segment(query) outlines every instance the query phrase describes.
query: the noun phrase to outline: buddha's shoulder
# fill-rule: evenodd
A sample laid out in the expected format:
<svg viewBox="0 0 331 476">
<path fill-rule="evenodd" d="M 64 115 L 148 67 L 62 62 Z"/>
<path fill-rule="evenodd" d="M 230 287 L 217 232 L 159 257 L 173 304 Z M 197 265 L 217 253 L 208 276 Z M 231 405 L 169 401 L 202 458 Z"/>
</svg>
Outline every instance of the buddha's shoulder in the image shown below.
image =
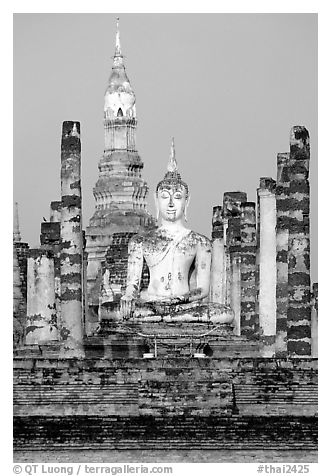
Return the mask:
<svg viewBox="0 0 331 476">
<path fill-rule="evenodd" d="M 145 232 L 133 235 L 130 239 L 129 241 L 129 245 L 141 245 L 152 242 L 158 239 L 160 237 L 159 236 L 156 230 L 150 230 Z"/>
<path fill-rule="evenodd" d="M 211 247 L 211 243 L 210 239 L 203 235 L 194 231 L 191 231 L 189 235 L 189 239 L 190 239 L 197 244 L 201 245 L 207 248 L 209 248 Z"/>
<path fill-rule="evenodd" d="M 144 235 L 142 234 L 134 234 L 129 240 L 129 247 L 140 245 L 143 243 L 144 239 Z"/>
</svg>

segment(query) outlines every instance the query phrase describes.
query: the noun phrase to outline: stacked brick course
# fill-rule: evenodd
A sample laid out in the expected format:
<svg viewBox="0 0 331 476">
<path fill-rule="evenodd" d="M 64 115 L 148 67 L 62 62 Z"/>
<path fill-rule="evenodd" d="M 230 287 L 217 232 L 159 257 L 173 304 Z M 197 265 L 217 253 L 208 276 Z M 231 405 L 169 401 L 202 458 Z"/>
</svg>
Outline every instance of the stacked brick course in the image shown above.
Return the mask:
<svg viewBox="0 0 331 476">
<path fill-rule="evenodd" d="M 14 414 L 15 448 L 29 448 L 36 444 L 40 447 L 127 449 L 160 448 L 188 448 L 235 448 L 316 449 L 317 437 L 317 377 L 316 362 L 303 359 L 286 360 L 264 359 L 230 359 L 225 358 L 200 361 L 188 359 L 162 359 L 147 361 L 133 359 L 112 361 L 89 360 L 73 363 L 61 360 L 16 360 L 14 378 L 16 386 L 14 396 Z"/>
</svg>

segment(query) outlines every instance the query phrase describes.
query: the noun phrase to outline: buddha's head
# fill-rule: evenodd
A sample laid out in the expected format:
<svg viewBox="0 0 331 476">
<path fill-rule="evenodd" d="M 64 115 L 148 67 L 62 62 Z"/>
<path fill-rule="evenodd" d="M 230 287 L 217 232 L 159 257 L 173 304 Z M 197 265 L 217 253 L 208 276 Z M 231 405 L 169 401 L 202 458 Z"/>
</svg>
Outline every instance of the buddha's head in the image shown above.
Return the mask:
<svg viewBox="0 0 331 476">
<path fill-rule="evenodd" d="M 172 139 L 170 158 L 165 176 L 162 181 L 159 182 L 156 188 L 156 200 L 157 218 L 160 216 L 164 221 L 174 222 L 182 220 L 184 218 L 186 222 L 186 212 L 189 201 L 189 192 L 187 184 L 182 180 L 177 168 L 177 164 L 175 156 L 175 152 L 174 139 Z"/>
</svg>

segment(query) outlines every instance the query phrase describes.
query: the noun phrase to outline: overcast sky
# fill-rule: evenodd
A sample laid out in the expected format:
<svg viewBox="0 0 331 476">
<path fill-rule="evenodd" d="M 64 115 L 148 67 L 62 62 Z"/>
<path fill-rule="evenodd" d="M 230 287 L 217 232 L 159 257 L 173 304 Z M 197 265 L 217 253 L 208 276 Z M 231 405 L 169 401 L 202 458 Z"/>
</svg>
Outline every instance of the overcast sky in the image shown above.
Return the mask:
<svg viewBox="0 0 331 476">
<path fill-rule="evenodd" d="M 138 119 L 137 146 L 145 165 L 143 175 L 150 187 L 149 210 L 154 213 L 152 194 L 158 181 L 164 176 L 169 155 L 171 136 L 175 137 L 177 159 L 180 173 L 190 187 L 189 227 L 210 237 L 212 206 L 221 204 L 224 191 L 247 191 L 249 201 L 256 201 L 256 191 L 261 176 L 276 177 L 276 153 L 289 151 L 289 132 L 293 125 L 306 125 L 311 137 L 311 165 L 310 169 L 311 199 L 312 280 L 317 281 L 317 14 L 123 14 L 119 12 L 122 51 L 125 56 L 126 71 L 135 92 Z M 49 203 L 60 198 L 60 157 L 61 125 L 64 120 L 81 121 L 82 150 L 83 226 L 87 226 L 94 209 L 92 190 L 98 177 L 98 162 L 103 152 L 103 99 L 111 69 L 115 40 L 116 14 L 15 14 L 14 19 L 14 200 L 18 201 L 22 238 L 32 246 L 39 245 L 40 223 L 43 217 L 49 218 Z"/>
</svg>

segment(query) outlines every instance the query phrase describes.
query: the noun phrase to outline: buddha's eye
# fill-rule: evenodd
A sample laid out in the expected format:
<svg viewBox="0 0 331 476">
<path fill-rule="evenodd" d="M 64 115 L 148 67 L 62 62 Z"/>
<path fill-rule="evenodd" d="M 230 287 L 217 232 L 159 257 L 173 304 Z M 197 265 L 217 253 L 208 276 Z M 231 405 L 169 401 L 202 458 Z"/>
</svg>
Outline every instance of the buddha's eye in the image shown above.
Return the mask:
<svg viewBox="0 0 331 476">
<path fill-rule="evenodd" d="M 182 198 L 182 194 L 178 192 L 174 194 L 174 198 L 177 199 L 181 199 Z"/>
<path fill-rule="evenodd" d="M 165 191 L 161 192 L 161 197 L 162 199 L 166 199 L 169 198 L 169 193 Z"/>
</svg>

